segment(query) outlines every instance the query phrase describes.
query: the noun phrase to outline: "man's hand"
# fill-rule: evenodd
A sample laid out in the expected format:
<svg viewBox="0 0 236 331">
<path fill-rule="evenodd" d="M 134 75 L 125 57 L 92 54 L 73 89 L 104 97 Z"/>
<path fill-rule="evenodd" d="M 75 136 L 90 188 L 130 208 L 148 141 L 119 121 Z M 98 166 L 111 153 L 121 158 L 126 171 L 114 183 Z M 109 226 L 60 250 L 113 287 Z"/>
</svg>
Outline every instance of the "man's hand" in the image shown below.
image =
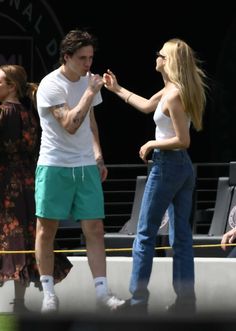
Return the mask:
<svg viewBox="0 0 236 331">
<path fill-rule="evenodd" d="M 226 248 L 226 244 L 230 244 L 233 243 L 236 237 L 236 228 L 234 228 L 224 234 L 221 241 L 221 247 L 225 252 Z"/>
<path fill-rule="evenodd" d="M 92 92 L 96 93 L 101 89 L 104 84 L 103 78 L 100 75 L 96 74 L 94 75 L 90 75 L 89 78 L 90 76 L 89 82 L 89 86 L 88 86 L 91 90 Z"/>
</svg>

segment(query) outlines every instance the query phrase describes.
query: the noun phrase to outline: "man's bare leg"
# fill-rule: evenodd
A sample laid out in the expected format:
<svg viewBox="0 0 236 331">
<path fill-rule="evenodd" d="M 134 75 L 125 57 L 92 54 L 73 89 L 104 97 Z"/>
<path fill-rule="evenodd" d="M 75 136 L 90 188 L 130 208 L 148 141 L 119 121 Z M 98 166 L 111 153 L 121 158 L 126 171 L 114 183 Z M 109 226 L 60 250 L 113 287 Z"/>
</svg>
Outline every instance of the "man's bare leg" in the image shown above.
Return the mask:
<svg viewBox="0 0 236 331">
<path fill-rule="evenodd" d="M 40 276 L 40 280 L 42 284 L 44 296 L 43 304 L 42 308 L 42 312 L 51 311 L 56 311 L 58 308 L 58 301 L 55 294 L 54 285 L 53 273 L 54 269 L 54 241 L 58 226 L 58 221 L 39 218 L 37 220 L 36 232 L 35 251 L 36 259 Z"/>
<path fill-rule="evenodd" d="M 99 305 L 110 310 L 116 310 L 117 308 L 125 303 L 125 301 L 121 300 L 110 294 L 107 283 L 106 270 L 106 259 L 104 239 L 104 229 L 102 220 L 85 220 L 81 222 L 82 229 L 86 239 L 86 244 L 88 261 L 91 272 L 94 279 L 95 290 L 96 290 L 97 301 Z"/>
</svg>

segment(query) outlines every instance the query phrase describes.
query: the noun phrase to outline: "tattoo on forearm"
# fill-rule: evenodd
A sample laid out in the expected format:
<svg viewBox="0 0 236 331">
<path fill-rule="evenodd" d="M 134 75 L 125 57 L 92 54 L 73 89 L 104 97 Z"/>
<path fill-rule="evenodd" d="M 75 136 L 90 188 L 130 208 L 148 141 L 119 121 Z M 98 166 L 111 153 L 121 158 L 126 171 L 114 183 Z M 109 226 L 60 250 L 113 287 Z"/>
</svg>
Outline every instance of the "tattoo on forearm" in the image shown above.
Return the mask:
<svg viewBox="0 0 236 331">
<path fill-rule="evenodd" d="M 50 109 L 54 116 L 56 118 L 60 121 L 62 121 L 67 120 L 68 112 L 70 112 L 70 110 L 67 105 L 68 104 L 60 104 L 58 105 L 52 106 Z M 75 114 L 70 117 L 70 125 L 74 126 L 76 129 L 80 127 L 84 120 L 88 111 L 84 112 L 85 111 L 78 110 Z"/>
<path fill-rule="evenodd" d="M 73 120 L 73 123 L 77 126 L 81 125 L 84 120 L 86 114 L 83 114 L 79 111 L 78 111 L 75 116 Z"/>
</svg>

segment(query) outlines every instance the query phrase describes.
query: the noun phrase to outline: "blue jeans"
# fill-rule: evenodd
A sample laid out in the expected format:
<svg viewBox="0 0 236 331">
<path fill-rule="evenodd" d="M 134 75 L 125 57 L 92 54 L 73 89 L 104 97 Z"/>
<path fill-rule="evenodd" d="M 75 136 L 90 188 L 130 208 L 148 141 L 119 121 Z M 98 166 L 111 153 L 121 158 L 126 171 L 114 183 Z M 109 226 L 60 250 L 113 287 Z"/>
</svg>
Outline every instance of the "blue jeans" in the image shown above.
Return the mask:
<svg viewBox="0 0 236 331">
<path fill-rule="evenodd" d="M 171 232 L 171 245 L 173 249 L 173 286 L 178 299 L 195 300 L 194 281 L 194 260 L 192 244 L 192 232 L 189 219 L 191 214 L 193 192 L 195 184 L 195 175 L 190 158 L 185 150 L 173 151 L 165 151 L 155 150 L 153 153 L 153 165 L 147 180 L 141 206 L 136 237 L 133 244 L 133 264 L 130 285 L 130 290 L 133 303 L 147 303 L 149 296 L 148 285 L 151 274 L 157 233 L 166 210 L 170 205 L 171 209 L 170 211 L 172 226 L 174 227 Z"/>
</svg>

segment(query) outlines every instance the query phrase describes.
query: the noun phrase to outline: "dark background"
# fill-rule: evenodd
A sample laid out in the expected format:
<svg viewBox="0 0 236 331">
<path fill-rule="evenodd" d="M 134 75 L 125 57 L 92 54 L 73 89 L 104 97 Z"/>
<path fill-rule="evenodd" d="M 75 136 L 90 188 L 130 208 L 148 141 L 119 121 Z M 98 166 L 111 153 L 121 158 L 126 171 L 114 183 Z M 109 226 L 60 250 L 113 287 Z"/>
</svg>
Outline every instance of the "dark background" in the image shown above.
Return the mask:
<svg viewBox="0 0 236 331">
<path fill-rule="evenodd" d="M 189 151 L 193 162 L 228 162 L 236 159 L 236 103 L 235 99 L 236 83 L 236 14 L 233 1 L 215 2 L 201 1 L 139 1 L 83 1 L 69 0 L 65 1 L 51 0 L 37 0 L 31 1 L 35 5 L 41 2 L 47 5 L 55 14 L 60 24 L 62 35 L 77 27 L 86 28 L 98 37 L 99 48 L 96 54 L 93 66 L 93 72 L 101 74 L 109 68 L 117 75 L 120 84 L 132 91 L 148 98 L 163 86 L 161 75 L 155 71 L 155 51 L 161 48 L 163 43 L 170 38 L 177 37 L 184 39 L 196 52 L 208 77 L 209 90 L 203 130 L 199 133 L 191 131 L 192 141 Z M 96 116 L 100 130 L 100 138 L 106 163 L 142 163 L 138 157 L 138 151 L 141 145 L 147 141 L 154 138 L 154 125 L 152 115 L 144 115 L 128 105 L 104 88 L 102 92 L 104 102 L 97 107 Z M 39 80 L 47 73 L 35 64 L 33 80 Z M 1 1 L 0 6 L 9 6 L 9 18 L 11 9 L 9 5 L 10 1 Z M 21 0 L 21 5 L 28 2 L 30 0 Z M 51 71 L 53 66 L 48 65 L 47 71 Z M 48 25 L 48 34 L 53 29 Z M 5 28 L 0 22 L 1 32 Z M 39 41 L 43 44 L 43 38 Z M 26 29 L 24 33 L 30 32 Z"/>
</svg>

